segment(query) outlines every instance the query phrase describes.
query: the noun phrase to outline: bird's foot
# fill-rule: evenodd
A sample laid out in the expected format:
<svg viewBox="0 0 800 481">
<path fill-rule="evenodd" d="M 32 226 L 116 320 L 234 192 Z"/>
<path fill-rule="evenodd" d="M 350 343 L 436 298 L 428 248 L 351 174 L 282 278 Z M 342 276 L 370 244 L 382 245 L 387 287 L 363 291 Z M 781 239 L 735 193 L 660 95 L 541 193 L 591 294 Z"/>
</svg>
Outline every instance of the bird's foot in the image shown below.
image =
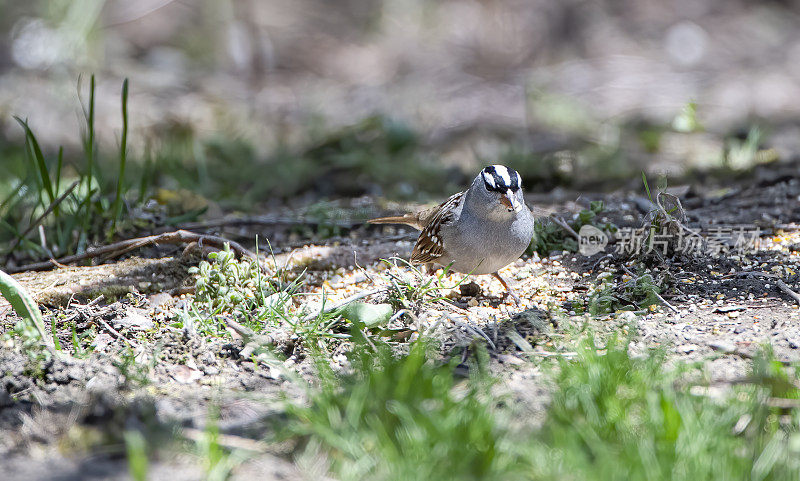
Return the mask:
<svg viewBox="0 0 800 481">
<path fill-rule="evenodd" d="M 510 297 L 517 305 L 521 305 L 521 300 L 514 289 L 512 288 L 504 278 L 497 273 L 493 273 L 492 276 L 499 280 L 503 286 L 506 290 L 505 297 Z"/>
</svg>

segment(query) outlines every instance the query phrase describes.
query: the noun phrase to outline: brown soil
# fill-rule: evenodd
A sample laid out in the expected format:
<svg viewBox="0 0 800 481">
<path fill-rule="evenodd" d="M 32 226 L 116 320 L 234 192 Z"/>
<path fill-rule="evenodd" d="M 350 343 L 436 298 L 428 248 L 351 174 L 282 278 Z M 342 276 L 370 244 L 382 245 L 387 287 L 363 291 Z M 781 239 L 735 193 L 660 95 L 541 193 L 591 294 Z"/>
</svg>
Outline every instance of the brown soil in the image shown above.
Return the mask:
<svg viewBox="0 0 800 481">
<path fill-rule="evenodd" d="M 291 457 L 291 446 L 259 442 L 274 432 L 272 421 L 282 416 L 284 399 L 303 400 L 302 383 L 290 378 L 313 380 L 313 370 L 300 341 L 284 347 L 285 359 L 253 358 L 241 338 L 203 338 L 169 325 L 190 298 L 192 281 L 187 269 L 199 261 L 194 250 L 173 250 L 170 256 L 145 259 L 133 257 L 108 264 L 19 274 L 15 276 L 39 301 L 48 325 L 54 319 L 60 342 L 69 356 L 56 357 L 36 368 L 24 354 L 13 349 L 0 349 L 0 450 L 6 479 L 128 479 L 122 432 L 133 426 L 167 437 L 178 432 L 189 438 L 203 431 L 212 408 L 216 406 L 223 444 L 256 451 L 235 473 L 234 479 L 295 479 L 301 476 Z M 779 277 L 791 291 L 800 291 L 800 230 L 789 228 L 800 220 L 800 180 L 771 168 L 771 174 L 757 174 L 754 182 L 736 183 L 721 190 L 697 185 L 678 188 L 689 226 L 703 228 L 713 224 L 753 224 L 761 227 L 761 250 L 740 256 L 681 256 L 625 258 L 617 254 L 588 256 L 563 252 L 525 258 L 503 270 L 523 299 L 520 306 L 505 302 L 499 282 L 484 275 L 473 278 L 478 287 L 454 288 L 445 301 L 422 305 L 414 320 L 398 321 L 399 344 L 424 329 L 440 340 L 443 356 L 464 355 L 476 342 L 488 345 L 494 374 L 504 381 L 500 385 L 528 408 L 534 418 L 541 415 L 548 398 L 537 359 L 569 348 L 571 341 L 587 328 L 599 333 L 619 332 L 633 334 L 632 350 L 665 346 L 673 362 L 703 361 L 712 379 L 731 379 L 741 375 L 748 355 L 764 344 L 770 344 L 779 360 L 800 361 L 800 313 L 798 303 L 777 285 Z M 287 241 L 275 247 L 277 262 L 298 273 L 305 269 L 306 302 L 320 306 L 323 290 L 332 302 L 382 285 L 383 258 L 409 253 L 416 233 L 396 229 L 386 230 L 354 223 L 344 237 L 319 241 L 290 238 L 284 230 L 257 234 Z M 669 279 L 662 296 L 677 312 L 660 303 L 637 314 L 621 311 L 593 317 L 581 313 L 599 274 L 607 272 L 618 284 L 627 280 L 623 266 L 636 276 L 648 271 L 657 279 Z M 635 194 L 579 195 L 562 192 L 528 198 L 538 206 L 568 215 L 601 198 L 605 203 L 604 222 L 638 227 L 646 216 L 649 200 Z M 153 457 L 151 479 L 198 479 L 202 474 L 190 444 L 172 443 L 170 449 Z M 90 333 L 92 353 L 82 357 L 72 347 L 72 325 L 78 337 Z M 1 330 L 8 331 L 17 320 L 8 305 L 0 301 Z M 122 364 L 127 352 L 141 366 L 151 366 L 142 380 Z M 251 238 L 254 232 L 239 228 L 215 232 L 237 240 Z M 533 353 L 522 353 L 519 337 L 531 345 Z M 331 362 L 340 363 L 341 350 L 335 348 Z M 450 275 L 445 282 L 455 286 L 461 276 Z M 742 275 L 746 270 L 777 276 Z"/>
</svg>

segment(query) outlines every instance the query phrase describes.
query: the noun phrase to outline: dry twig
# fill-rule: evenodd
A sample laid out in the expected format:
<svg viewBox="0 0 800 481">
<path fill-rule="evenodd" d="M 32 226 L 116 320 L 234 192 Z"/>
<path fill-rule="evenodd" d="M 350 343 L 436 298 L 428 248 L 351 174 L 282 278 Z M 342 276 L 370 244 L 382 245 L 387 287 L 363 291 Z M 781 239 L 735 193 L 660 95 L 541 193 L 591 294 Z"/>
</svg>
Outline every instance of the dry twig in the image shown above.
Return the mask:
<svg viewBox="0 0 800 481">
<path fill-rule="evenodd" d="M 101 318 L 97 317 L 94 320 L 104 327 L 106 330 L 117 338 L 123 341 L 133 348 L 138 349 L 139 345 L 133 341 L 130 340 L 114 329 L 114 328 Z"/>
<path fill-rule="evenodd" d="M 70 301 L 69 305 L 75 308 L 77 312 L 64 321 L 69 322 L 79 316 L 83 316 L 85 318 L 91 318 L 92 322 L 95 322 L 99 324 L 108 332 L 118 339 L 123 341 L 129 345 L 130 347 L 138 349 L 139 345 L 135 342 L 128 339 L 115 329 L 98 315 L 96 314 L 92 316 L 88 315 L 86 309 L 94 306 L 104 299 L 104 295 L 101 294 L 97 297 L 86 304 L 81 304 Z"/>
<path fill-rule="evenodd" d="M 563 218 L 556 216 L 552 216 L 550 217 L 553 222 L 561 227 L 577 240 L 580 241 L 580 237 L 578 233 L 570 226 L 566 222 Z"/>
<path fill-rule="evenodd" d="M 59 264 L 69 264 L 92 258 L 101 257 L 107 259 L 118 257 L 136 249 L 150 245 L 159 244 L 183 244 L 195 242 L 212 246 L 221 249 L 225 244 L 229 244 L 231 249 L 241 256 L 258 262 L 257 256 L 252 252 L 238 243 L 219 236 L 193 233 L 185 230 L 179 230 L 171 232 L 126 240 L 88 250 L 83 253 L 36 263 L 29 264 L 9 269 L 8 272 L 13 273 L 28 271 L 37 271 L 50 269 Z M 266 265 L 259 262 L 262 271 L 269 275 Z"/>
<path fill-rule="evenodd" d="M 259 334 L 247 327 L 242 325 L 230 318 L 226 317 L 224 321 L 228 329 L 233 333 L 240 337 L 246 345 L 252 343 L 261 346 L 275 346 L 292 342 L 292 332 L 283 330 L 274 330 L 268 334 Z"/>
</svg>

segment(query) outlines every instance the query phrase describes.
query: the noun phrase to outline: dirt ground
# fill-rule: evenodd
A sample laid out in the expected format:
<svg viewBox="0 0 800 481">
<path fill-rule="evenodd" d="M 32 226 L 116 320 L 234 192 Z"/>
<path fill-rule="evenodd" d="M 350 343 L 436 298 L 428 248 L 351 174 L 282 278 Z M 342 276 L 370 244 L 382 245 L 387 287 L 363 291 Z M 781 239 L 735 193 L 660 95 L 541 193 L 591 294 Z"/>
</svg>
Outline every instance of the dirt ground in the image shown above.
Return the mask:
<svg viewBox="0 0 800 481">
<path fill-rule="evenodd" d="M 301 343 L 295 339 L 278 346 L 278 357 L 262 362 L 250 355 L 242 337 L 207 338 L 170 325 L 176 314 L 188 304 L 193 283 L 187 268 L 199 262 L 198 250 L 163 246 L 109 264 L 16 274 L 15 278 L 40 302 L 47 324 L 53 319 L 61 345 L 74 356 L 53 359 L 39 372 L 32 372 L 26 355 L 13 349 L 0 349 L 0 457 L 5 479 L 128 479 L 122 432 L 135 426 L 157 433 L 179 433 L 189 441 L 202 434 L 212 407 L 217 407 L 221 444 L 254 452 L 234 473 L 234 479 L 301 479 L 314 469 L 293 460 L 290 445 L 262 443 L 282 414 L 284 399 L 303 400 L 304 391 L 293 375 L 313 382 L 313 367 Z M 737 255 L 622 256 L 613 245 L 590 257 L 569 251 L 527 256 L 503 270 L 523 301 L 518 305 L 505 301 L 499 282 L 484 275 L 446 293 L 449 300 L 423 304 L 412 317 L 401 317 L 388 327 L 400 343 L 424 331 L 439 340 L 443 357 L 465 354 L 475 342 L 487 345 L 493 373 L 502 380 L 500 387 L 521 403 L 535 420 L 547 403 L 547 386 L 542 385 L 538 360 L 556 353 L 568 356 L 572 340 L 582 331 L 632 333 L 634 351 L 665 345 L 672 362 L 703 362 L 712 380 L 740 376 L 751 353 L 769 343 L 780 360 L 800 362 L 800 302 L 791 294 L 800 291 L 800 183 L 794 165 L 760 170 L 746 180 L 680 186 L 673 189 L 682 201 L 688 227 L 707 229 L 716 225 L 752 225 L 760 228 L 759 249 Z M 368 290 L 380 291 L 366 300 L 380 301 L 387 268 L 379 259 L 409 255 L 416 232 L 354 224 L 340 236 L 316 242 L 284 227 L 218 227 L 212 231 L 234 240 L 251 239 L 256 233 L 271 240 L 278 263 L 296 271 L 305 270 L 306 303 L 311 310 L 322 304 L 323 291 L 331 303 Z M 599 221 L 639 228 L 651 207 L 648 198 L 631 190 L 604 195 L 561 191 L 527 196 L 529 203 L 568 218 L 599 199 L 606 206 Z M 667 282 L 658 305 L 591 316 L 582 313 L 600 279 L 613 279 L 617 286 L 644 272 Z M 190 441 L 158 455 L 151 463 L 150 479 L 199 479 L 203 473 Z M 72 349 L 73 324 L 78 337 L 88 336 L 91 353 L 82 357 Z M 17 321 L 8 304 L 0 302 L 1 330 L 8 331 Z M 342 350 L 332 350 L 332 364 L 342 361 Z M 449 275 L 444 284 L 456 285 L 461 276 Z M 125 352 L 136 361 L 125 365 Z M 143 375 L 137 366 L 150 366 Z"/>
</svg>

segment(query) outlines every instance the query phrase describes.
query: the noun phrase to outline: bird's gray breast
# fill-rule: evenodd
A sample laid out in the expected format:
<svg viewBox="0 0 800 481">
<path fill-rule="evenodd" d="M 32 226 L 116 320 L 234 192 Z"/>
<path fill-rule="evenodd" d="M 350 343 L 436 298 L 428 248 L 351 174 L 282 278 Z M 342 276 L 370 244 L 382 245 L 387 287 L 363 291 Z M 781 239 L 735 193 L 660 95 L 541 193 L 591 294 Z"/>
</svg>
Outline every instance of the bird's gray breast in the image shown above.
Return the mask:
<svg viewBox="0 0 800 481">
<path fill-rule="evenodd" d="M 533 235 L 533 223 L 529 212 L 524 212 L 511 218 L 502 220 L 491 220 L 469 215 L 461 210 L 459 220 L 442 226 L 445 254 L 440 260 L 443 265 L 453 262 L 451 269 L 461 273 L 486 274 L 493 273 L 514 261 L 522 255 L 529 244 Z"/>
</svg>

